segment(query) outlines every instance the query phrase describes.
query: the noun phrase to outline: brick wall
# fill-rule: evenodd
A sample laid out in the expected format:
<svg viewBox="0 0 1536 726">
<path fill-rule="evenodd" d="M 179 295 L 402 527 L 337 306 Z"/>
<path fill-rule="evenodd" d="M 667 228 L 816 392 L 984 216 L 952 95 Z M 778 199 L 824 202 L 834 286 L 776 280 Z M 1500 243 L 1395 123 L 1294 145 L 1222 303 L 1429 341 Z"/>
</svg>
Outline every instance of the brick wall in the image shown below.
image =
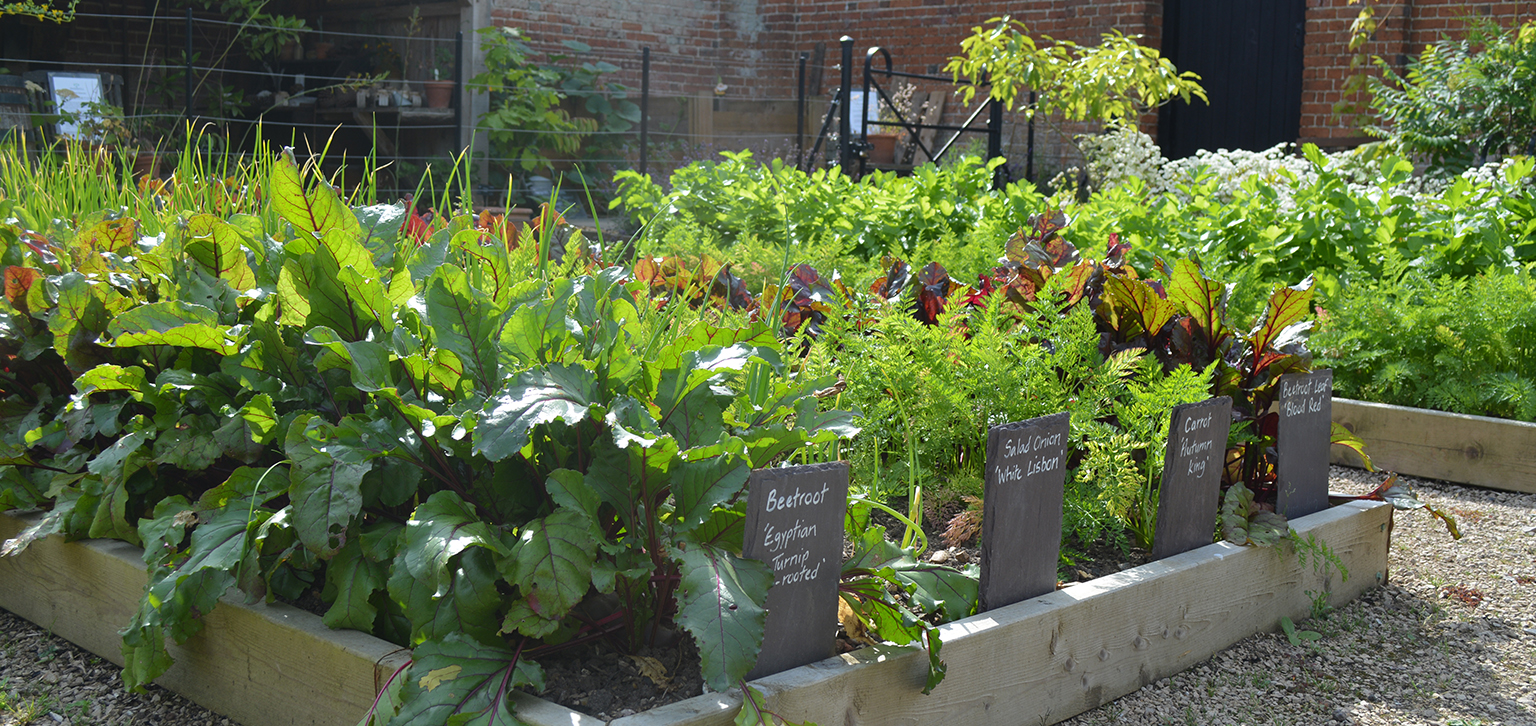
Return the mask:
<svg viewBox="0 0 1536 726">
<path fill-rule="evenodd" d="M 976 26 L 986 25 L 990 18 L 1009 14 L 1028 25 L 1031 33 L 1084 43 L 1095 43 L 1101 33 L 1116 29 L 1128 34 L 1141 33 L 1148 37 L 1142 42 L 1155 46 L 1161 42 L 1161 3 L 1125 0 L 1041 0 L 1025 3 L 992 0 L 964 3 L 929 0 L 827 0 L 800 4 L 795 39 L 801 49 L 823 40 L 831 47 L 845 33 L 853 37 L 861 51 L 872 44 L 887 47 L 897 54 L 901 65 L 917 70 L 938 70 L 949 57 L 958 53 L 960 41 Z"/>
<path fill-rule="evenodd" d="M 898 70 L 938 73 L 972 28 L 1006 12 L 1025 22 L 1033 33 L 1090 44 L 1108 30 L 1145 35 L 1144 44 L 1160 46 L 1163 3 L 1159 0 L 1032 0 L 1028 2 L 933 0 L 486 0 L 475 11 L 484 23 L 525 27 L 537 49 L 562 53 L 561 40 L 576 39 L 594 46 L 594 56 L 620 66 L 616 80 L 638 87 L 641 46 L 652 48 L 652 93 L 657 97 L 715 98 L 716 84 L 723 85 L 722 102 L 792 102 L 795 96 L 796 56 L 824 43 L 821 95 L 811 99 L 811 114 L 818 118 L 837 82 L 838 38 L 846 33 L 855 39 L 855 74 L 863 68 L 863 50 L 876 44 L 891 50 Z M 29 23 L 27 52 L 37 63 L 8 63 L 16 70 L 47 68 L 90 70 L 93 63 L 106 70 L 150 60 L 180 53 L 183 38 L 179 18 L 162 19 L 152 30 L 147 20 L 82 18 L 67 27 L 17 19 L 6 22 Z M 1360 136 L 1351 120 L 1332 116 L 1349 72 L 1348 29 L 1359 8 L 1344 0 L 1308 0 L 1300 139 L 1340 142 Z M 1489 18 L 1506 26 L 1536 17 L 1536 2 L 1466 2 L 1462 0 L 1377 0 L 1379 29 L 1366 49 L 1399 67 L 1438 37 L 1463 31 L 1467 14 Z M 1072 162 L 1073 149 L 1046 124 L 1040 124 L 1037 157 L 1047 169 Z M 81 7 L 97 13 L 135 15 L 144 9 L 126 0 L 89 0 Z M 1023 121 L 1009 117 L 1007 142 L 1017 158 L 1024 142 Z M 137 74 L 128 71 L 125 98 L 131 104 L 138 95 Z M 198 49 L 207 58 L 218 54 L 208 38 L 201 38 Z M 962 121 L 958 104 L 952 104 L 946 121 Z M 1066 126 L 1066 135 L 1087 130 Z"/>
<path fill-rule="evenodd" d="M 614 80 L 638 87 L 641 48 L 651 47 L 651 91 L 658 96 L 693 96 L 712 93 L 718 84 L 724 84 L 726 97 L 767 99 L 794 96 L 794 55 L 789 45 L 796 24 L 792 0 L 636 0 L 621 2 L 598 0 L 535 1 L 513 0 L 490 0 L 490 19 L 495 25 L 525 28 L 535 49 L 561 53 L 560 41 L 569 38 L 590 44 L 595 56 L 621 67 Z"/>
<path fill-rule="evenodd" d="M 186 43 L 184 16 L 177 15 L 155 19 L 144 17 L 144 5 L 126 0 L 97 0 L 79 3 L 78 10 L 83 15 L 67 25 L 8 16 L 3 22 L 16 24 L 19 49 L 6 45 L 6 55 L 22 52 L 26 62 L 0 61 L 16 73 L 31 71 L 106 72 L 119 74 L 124 78 L 123 101 L 129 112 L 161 106 L 163 101 L 143 87 L 145 80 L 164 73 L 163 69 L 153 67 L 181 57 Z M 200 55 L 200 63 L 207 64 L 225 51 L 229 29 L 221 26 L 199 25 L 193 36 L 193 52 Z M 183 103 L 183 94 L 177 92 L 169 105 L 179 111 Z M 195 19 L 222 20 L 213 13 L 195 12 Z"/>
<path fill-rule="evenodd" d="M 1129 0 L 1040 0 L 1026 3 L 985 0 L 965 3 L 936 0 L 853 0 L 836 1 L 800 2 L 795 47 L 807 50 L 819 41 L 827 44 L 824 90 L 828 92 L 837 85 L 838 38 L 845 33 L 855 39 L 854 84 L 860 84 L 866 48 L 877 45 L 890 50 L 897 71 L 940 74 L 949 57 L 960 53 L 960 43 L 977 26 L 986 26 L 989 19 L 1007 14 L 1026 24 L 1031 34 L 1086 44 L 1096 43 L 1101 35 L 1112 30 L 1147 36 L 1140 42 L 1156 48 L 1161 42 L 1161 3 Z M 1088 125 L 1052 123 L 1042 119 L 1036 126 L 1036 168 L 1048 174 L 1077 163 L 1077 150 L 1066 140 L 1071 135 L 1093 130 Z M 1005 117 L 1004 152 L 1012 159 L 1022 159 L 1027 143 L 1027 124 L 1023 118 L 1010 113 Z M 971 109 L 961 107 L 954 98 L 947 109 L 945 123 L 963 122 Z M 919 85 L 924 90 L 940 90 L 943 84 Z"/>
<path fill-rule="evenodd" d="M 1346 0 L 1308 0 L 1304 63 L 1300 138 L 1325 144 L 1358 139 L 1362 135 L 1351 118 L 1335 118 L 1333 108 L 1336 103 L 1345 100 L 1344 85 L 1350 74 L 1349 30 L 1361 6 L 1347 4 Z M 1415 57 L 1429 44 L 1443 37 L 1460 37 L 1466 28 L 1466 19 L 1470 16 L 1490 19 L 1505 27 L 1536 18 L 1536 2 L 1466 2 L 1462 0 L 1415 0 L 1388 2 L 1378 0 L 1376 4 L 1377 31 L 1365 49 L 1369 54 L 1385 59 L 1400 73 L 1409 59 Z"/>
</svg>

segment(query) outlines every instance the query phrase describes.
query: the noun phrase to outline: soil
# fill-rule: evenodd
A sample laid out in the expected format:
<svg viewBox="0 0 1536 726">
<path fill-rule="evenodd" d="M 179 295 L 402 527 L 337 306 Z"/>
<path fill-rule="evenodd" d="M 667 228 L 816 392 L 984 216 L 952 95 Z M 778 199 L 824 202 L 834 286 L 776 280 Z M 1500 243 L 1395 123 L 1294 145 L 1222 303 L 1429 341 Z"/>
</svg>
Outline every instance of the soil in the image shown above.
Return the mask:
<svg viewBox="0 0 1536 726">
<path fill-rule="evenodd" d="M 704 691 L 697 650 L 691 638 L 684 636 L 667 646 L 645 647 L 635 654 L 622 654 L 606 642 L 598 641 L 589 647 L 538 659 L 545 671 L 545 690 L 536 695 L 585 714 L 605 720 L 612 720 L 699 695 Z"/>
<path fill-rule="evenodd" d="M 279 598 L 282 602 L 318 616 L 323 616 L 331 607 L 320 596 L 320 588 L 316 587 L 304 591 L 297 599 Z"/>
</svg>

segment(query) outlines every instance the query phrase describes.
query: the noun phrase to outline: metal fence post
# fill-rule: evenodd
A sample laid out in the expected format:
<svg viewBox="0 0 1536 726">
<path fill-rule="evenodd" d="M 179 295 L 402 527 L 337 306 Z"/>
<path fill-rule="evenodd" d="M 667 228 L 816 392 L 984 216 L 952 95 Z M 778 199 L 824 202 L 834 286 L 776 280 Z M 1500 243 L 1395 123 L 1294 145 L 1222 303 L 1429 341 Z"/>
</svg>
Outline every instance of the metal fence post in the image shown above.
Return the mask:
<svg viewBox="0 0 1536 726">
<path fill-rule="evenodd" d="M 639 172 L 643 175 L 647 173 L 648 163 L 648 111 L 650 76 L 650 48 L 646 45 L 642 50 L 640 117 L 640 129 Z"/>
<path fill-rule="evenodd" d="M 987 160 L 990 161 L 1001 156 L 1001 150 L 1003 115 L 1003 106 L 996 98 L 988 99 L 989 107 L 987 154 Z M 1006 174 L 1005 167 L 1001 166 L 994 171 L 993 189 L 1001 189 L 1004 185 Z"/>
<path fill-rule="evenodd" d="M 463 31 L 457 31 L 455 37 L 455 65 L 453 78 L 455 93 L 451 101 L 451 105 L 454 110 L 455 144 L 455 149 L 461 151 L 465 150 L 464 135 L 464 99 L 467 95 L 467 89 L 463 78 L 464 56 L 464 36 Z"/>
<path fill-rule="evenodd" d="M 853 55 L 853 39 L 847 35 L 840 37 L 841 51 L 839 100 L 840 109 L 839 126 L 839 165 L 843 174 L 848 175 L 851 171 L 854 153 L 850 113 Z"/>
<path fill-rule="evenodd" d="M 184 55 L 185 71 L 184 85 L 185 99 L 184 113 L 186 122 L 190 123 L 192 118 L 193 94 L 194 90 L 193 79 L 193 12 L 190 5 L 186 8 L 185 17 L 185 51 Z"/>
<path fill-rule="evenodd" d="M 804 168 L 804 122 L 806 110 L 806 68 L 808 56 L 807 52 L 800 52 L 798 59 L 796 146 L 797 153 L 796 162 L 796 169 Z"/>
<path fill-rule="evenodd" d="M 1030 113 L 1027 126 L 1026 178 L 1031 182 L 1035 181 L 1034 159 L 1035 155 L 1035 128 L 1034 111 L 1037 97 L 1035 91 L 1030 90 L 1029 103 Z"/>
</svg>

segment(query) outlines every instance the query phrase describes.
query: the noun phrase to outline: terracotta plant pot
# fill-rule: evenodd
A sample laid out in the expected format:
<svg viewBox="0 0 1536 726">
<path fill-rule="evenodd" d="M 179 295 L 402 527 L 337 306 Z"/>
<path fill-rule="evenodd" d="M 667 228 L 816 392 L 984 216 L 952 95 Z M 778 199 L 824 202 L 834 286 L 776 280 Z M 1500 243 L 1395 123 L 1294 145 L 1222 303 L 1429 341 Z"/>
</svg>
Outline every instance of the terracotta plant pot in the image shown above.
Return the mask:
<svg viewBox="0 0 1536 726">
<path fill-rule="evenodd" d="M 872 134 L 866 137 L 870 145 L 869 154 L 869 162 L 873 164 L 894 164 L 895 158 L 895 148 L 897 136 L 893 134 Z"/>
<path fill-rule="evenodd" d="M 456 83 L 450 80 L 423 81 L 427 105 L 428 108 L 445 108 L 449 107 L 453 91 Z"/>
</svg>

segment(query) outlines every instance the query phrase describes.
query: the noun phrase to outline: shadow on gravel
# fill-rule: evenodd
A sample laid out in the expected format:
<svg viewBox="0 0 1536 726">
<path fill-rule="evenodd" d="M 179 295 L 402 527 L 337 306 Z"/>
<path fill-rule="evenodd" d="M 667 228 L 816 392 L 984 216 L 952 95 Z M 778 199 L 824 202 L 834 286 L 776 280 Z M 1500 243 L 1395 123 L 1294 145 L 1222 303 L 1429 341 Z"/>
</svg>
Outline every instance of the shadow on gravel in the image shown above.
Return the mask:
<svg viewBox="0 0 1536 726">
<path fill-rule="evenodd" d="M 147 724 L 185 726 L 239 726 L 239 724 L 154 685 L 144 694 L 129 693 L 123 689 L 120 668 L 7 611 L 0 609 L 0 726 L 36 724 L 79 726 L 108 726 Z"/>
</svg>

